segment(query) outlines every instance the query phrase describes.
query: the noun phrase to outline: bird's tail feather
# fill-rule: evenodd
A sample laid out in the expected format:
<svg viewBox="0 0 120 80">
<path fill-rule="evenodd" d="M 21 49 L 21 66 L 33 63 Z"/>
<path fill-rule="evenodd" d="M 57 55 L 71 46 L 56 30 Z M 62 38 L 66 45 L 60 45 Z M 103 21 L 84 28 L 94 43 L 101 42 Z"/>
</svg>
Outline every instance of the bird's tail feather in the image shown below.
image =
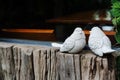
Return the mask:
<svg viewBox="0 0 120 80">
<path fill-rule="evenodd" d="M 112 49 L 106 49 L 108 50 L 104 50 L 103 53 L 111 53 L 116 51 Z"/>
<path fill-rule="evenodd" d="M 63 44 L 55 43 L 51 43 L 52 47 L 61 47 L 62 45 Z"/>
</svg>

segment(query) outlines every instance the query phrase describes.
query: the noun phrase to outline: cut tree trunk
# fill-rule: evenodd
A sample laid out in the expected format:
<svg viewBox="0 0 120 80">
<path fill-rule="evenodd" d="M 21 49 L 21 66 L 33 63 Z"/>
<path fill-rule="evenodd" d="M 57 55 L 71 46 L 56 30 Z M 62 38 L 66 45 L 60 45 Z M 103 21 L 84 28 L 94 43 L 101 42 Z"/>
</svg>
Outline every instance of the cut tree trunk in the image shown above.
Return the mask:
<svg viewBox="0 0 120 80">
<path fill-rule="evenodd" d="M 78 54 L 61 53 L 58 48 L 49 47 L 45 46 L 24 45 L 16 44 L 0 43 L 0 80 L 116 80 L 115 77 L 115 58 L 110 54 L 105 55 L 102 57 L 97 56 L 89 50 L 84 50 Z"/>
</svg>

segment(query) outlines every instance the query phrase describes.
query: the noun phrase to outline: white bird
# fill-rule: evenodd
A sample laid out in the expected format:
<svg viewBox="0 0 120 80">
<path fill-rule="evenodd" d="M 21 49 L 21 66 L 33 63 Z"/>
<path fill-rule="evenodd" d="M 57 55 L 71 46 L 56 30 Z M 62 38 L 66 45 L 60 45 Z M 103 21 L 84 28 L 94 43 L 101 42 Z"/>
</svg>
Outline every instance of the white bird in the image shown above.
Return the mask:
<svg viewBox="0 0 120 80">
<path fill-rule="evenodd" d="M 64 52 L 73 53 L 78 53 L 79 52 L 85 47 L 86 43 L 86 38 L 84 32 L 84 30 L 83 32 L 81 28 L 77 27 L 78 28 L 75 28 L 74 32 L 65 40 L 63 44 L 53 43 L 52 44 L 53 47 L 60 47 L 60 52 Z"/>
<path fill-rule="evenodd" d="M 116 50 L 111 49 L 111 41 L 110 40 L 105 34 L 99 27 L 93 27 L 90 32 L 89 40 L 88 41 L 88 45 L 89 47 L 96 55 L 103 56 L 104 53 L 111 53 L 115 51 Z"/>
</svg>

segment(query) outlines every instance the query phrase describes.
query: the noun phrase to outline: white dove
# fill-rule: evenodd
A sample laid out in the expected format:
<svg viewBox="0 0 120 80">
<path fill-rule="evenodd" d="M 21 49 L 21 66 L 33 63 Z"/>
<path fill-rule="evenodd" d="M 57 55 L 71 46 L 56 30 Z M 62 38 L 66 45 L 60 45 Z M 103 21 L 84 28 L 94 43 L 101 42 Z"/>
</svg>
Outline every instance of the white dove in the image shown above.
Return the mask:
<svg viewBox="0 0 120 80">
<path fill-rule="evenodd" d="M 115 51 L 116 50 L 111 49 L 111 41 L 110 40 L 105 34 L 99 27 L 93 27 L 90 32 L 89 40 L 88 41 L 88 45 L 91 50 L 96 54 L 100 56 L 103 56 L 103 53 L 111 53 Z"/>
<path fill-rule="evenodd" d="M 60 52 L 64 52 L 73 53 L 78 53 L 79 52 L 85 47 L 86 43 L 86 38 L 84 32 L 84 30 L 83 32 L 81 28 L 77 27 L 78 28 L 75 28 L 74 32 L 65 40 L 63 44 L 53 43 L 52 44 L 53 47 L 60 47 Z"/>
</svg>

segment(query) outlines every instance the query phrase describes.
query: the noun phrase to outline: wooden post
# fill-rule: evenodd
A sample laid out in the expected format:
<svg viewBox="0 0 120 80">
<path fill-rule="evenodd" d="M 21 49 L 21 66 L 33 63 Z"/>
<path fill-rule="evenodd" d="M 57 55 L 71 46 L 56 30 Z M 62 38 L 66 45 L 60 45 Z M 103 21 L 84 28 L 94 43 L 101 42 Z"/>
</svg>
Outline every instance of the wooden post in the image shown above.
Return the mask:
<svg viewBox="0 0 120 80">
<path fill-rule="evenodd" d="M 85 52 L 85 53 L 81 55 L 81 74 L 82 80 L 115 80 L 115 58 L 114 57 L 108 58 L 109 56 L 113 56 L 110 54 L 107 55 L 108 57 L 99 57 L 93 54 L 91 53 L 93 52 Z M 112 59 L 113 61 L 113 63 L 112 64 L 108 64 L 110 63 L 109 60 Z"/>
<path fill-rule="evenodd" d="M 110 54 L 105 55 L 102 57 L 97 56 L 95 55 L 90 51 L 84 50 L 78 54 L 74 54 L 64 53 L 59 52 L 59 49 L 51 47 L 41 46 L 26 45 L 6 44 L 0 43 L 0 80 L 116 80 L 115 77 L 115 58 Z"/>
<path fill-rule="evenodd" d="M 32 54 L 33 49 L 31 47 L 15 46 L 14 48 L 13 46 L 13 50 L 14 56 L 13 54 L 14 60 L 15 72 L 14 76 L 15 74 L 16 78 L 15 80 L 34 80 L 34 75 L 33 70 L 34 66 L 33 68 Z"/>
<path fill-rule="evenodd" d="M 13 58 L 12 45 L 7 45 L 9 44 L 5 45 L 3 44 L 1 45 L 0 43 L 0 80 L 14 80 L 15 79 L 14 70 L 14 62 Z"/>
</svg>

